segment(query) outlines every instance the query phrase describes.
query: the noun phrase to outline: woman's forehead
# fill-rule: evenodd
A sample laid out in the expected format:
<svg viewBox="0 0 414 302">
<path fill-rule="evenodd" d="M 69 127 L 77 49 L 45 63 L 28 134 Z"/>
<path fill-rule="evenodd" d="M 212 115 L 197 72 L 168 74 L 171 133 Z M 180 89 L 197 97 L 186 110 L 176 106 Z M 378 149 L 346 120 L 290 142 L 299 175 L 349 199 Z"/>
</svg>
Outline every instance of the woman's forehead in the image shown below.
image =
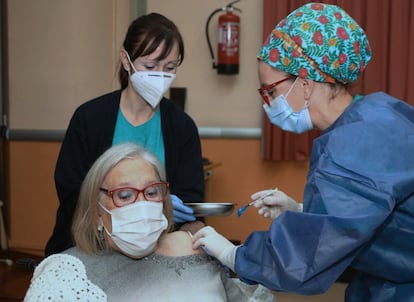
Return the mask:
<svg viewBox="0 0 414 302">
<path fill-rule="evenodd" d="M 149 163 L 143 159 L 138 157 L 134 158 L 128 158 L 121 161 L 113 167 L 105 177 L 105 181 L 109 182 L 113 182 L 117 183 L 121 181 L 138 180 L 157 180 L 155 171 L 153 166 Z"/>
</svg>

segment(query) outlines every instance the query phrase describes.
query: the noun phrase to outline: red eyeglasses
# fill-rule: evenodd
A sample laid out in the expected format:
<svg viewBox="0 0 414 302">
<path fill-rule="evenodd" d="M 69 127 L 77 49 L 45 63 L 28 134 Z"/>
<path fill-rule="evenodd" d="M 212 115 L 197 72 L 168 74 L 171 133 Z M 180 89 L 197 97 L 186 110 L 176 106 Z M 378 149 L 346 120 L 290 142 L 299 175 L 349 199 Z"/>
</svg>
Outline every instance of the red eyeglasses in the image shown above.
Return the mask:
<svg viewBox="0 0 414 302">
<path fill-rule="evenodd" d="M 120 207 L 133 203 L 137 200 L 140 193 L 143 193 L 145 200 L 149 201 L 160 202 L 165 198 L 167 192 L 169 187 L 169 183 L 165 182 L 157 182 L 149 185 L 142 189 L 135 188 L 131 187 L 123 187 L 110 190 L 103 188 L 99 188 L 102 192 L 111 197 L 115 206 Z"/>
<path fill-rule="evenodd" d="M 270 102 L 272 99 L 271 94 L 272 94 L 271 90 L 275 88 L 278 85 L 290 79 L 292 79 L 296 77 L 294 76 L 290 76 L 288 77 L 283 79 L 268 85 L 262 87 L 258 89 L 258 91 L 266 104 L 270 104 Z"/>
</svg>

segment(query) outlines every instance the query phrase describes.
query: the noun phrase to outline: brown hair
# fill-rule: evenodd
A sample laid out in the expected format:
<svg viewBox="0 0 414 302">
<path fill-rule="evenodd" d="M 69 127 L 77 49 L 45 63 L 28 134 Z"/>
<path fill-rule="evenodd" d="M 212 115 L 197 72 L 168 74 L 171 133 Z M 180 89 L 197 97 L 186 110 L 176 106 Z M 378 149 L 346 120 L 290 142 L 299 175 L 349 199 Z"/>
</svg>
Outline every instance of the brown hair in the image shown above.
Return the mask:
<svg viewBox="0 0 414 302">
<path fill-rule="evenodd" d="M 123 43 L 123 47 L 129 55 L 132 62 L 138 57 L 146 56 L 154 52 L 158 48 L 160 44 L 164 42 L 164 48 L 157 59 L 161 60 L 168 56 L 172 49 L 175 43 L 178 43 L 179 53 L 179 60 L 178 65 L 182 64 L 184 57 L 184 45 L 182 37 L 176 25 L 170 20 L 161 14 L 155 13 L 149 13 L 151 14 L 141 16 L 134 20 L 130 25 Z M 119 79 L 122 89 L 126 88 L 128 84 L 128 72 L 123 68 L 121 63 L 119 70 Z"/>
</svg>

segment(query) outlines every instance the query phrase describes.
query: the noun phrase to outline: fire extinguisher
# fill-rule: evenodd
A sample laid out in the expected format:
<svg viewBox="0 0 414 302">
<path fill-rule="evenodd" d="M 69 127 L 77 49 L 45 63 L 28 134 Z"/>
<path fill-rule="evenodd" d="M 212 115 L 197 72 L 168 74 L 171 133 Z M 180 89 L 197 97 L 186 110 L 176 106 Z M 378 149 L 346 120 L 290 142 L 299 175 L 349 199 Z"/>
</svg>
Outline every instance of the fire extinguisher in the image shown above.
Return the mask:
<svg viewBox="0 0 414 302">
<path fill-rule="evenodd" d="M 214 10 L 207 19 L 205 31 L 207 40 L 212 60 L 212 65 L 213 69 L 217 69 L 218 74 L 238 74 L 239 70 L 239 59 L 240 27 L 240 17 L 234 13 L 235 10 L 241 13 L 241 10 L 233 6 L 233 4 L 241 0 L 236 0 L 221 8 Z M 211 45 L 209 34 L 209 24 L 213 16 L 217 13 L 224 11 L 224 14 L 220 15 L 218 19 L 218 33 L 217 64 L 215 60 L 213 49 Z"/>
</svg>

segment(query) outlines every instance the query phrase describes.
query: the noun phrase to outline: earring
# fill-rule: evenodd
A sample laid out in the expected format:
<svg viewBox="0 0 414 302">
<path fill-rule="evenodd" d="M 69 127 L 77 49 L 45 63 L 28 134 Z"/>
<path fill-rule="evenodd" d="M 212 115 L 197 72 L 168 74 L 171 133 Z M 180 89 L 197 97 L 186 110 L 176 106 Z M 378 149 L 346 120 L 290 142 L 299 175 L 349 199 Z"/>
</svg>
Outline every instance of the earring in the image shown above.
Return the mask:
<svg viewBox="0 0 414 302">
<path fill-rule="evenodd" d="M 97 226 L 98 234 L 98 239 L 100 243 L 101 245 L 102 243 L 105 239 L 104 232 L 103 233 L 104 227 L 104 226 L 100 224 L 100 225 Z"/>
</svg>

